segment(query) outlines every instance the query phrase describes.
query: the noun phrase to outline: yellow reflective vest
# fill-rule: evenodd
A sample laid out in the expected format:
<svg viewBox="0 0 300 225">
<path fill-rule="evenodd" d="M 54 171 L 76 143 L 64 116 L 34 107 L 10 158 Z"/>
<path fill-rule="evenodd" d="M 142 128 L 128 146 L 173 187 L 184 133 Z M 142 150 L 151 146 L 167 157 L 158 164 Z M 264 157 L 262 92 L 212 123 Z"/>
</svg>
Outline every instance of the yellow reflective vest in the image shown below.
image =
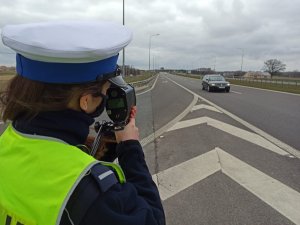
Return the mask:
<svg viewBox="0 0 300 225">
<path fill-rule="evenodd" d="M 59 224 L 64 210 L 69 198 L 77 185 L 91 167 L 100 162 L 89 155 L 83 152 L 79 148 L 70 145 L 60 140 L 53 138 L 22 134 L 17 131 L 10 124 L 0 138 L 0 225 L 8 224 L 15 225 L 20 224 L 29 225 L 42 224 L 40 225 L 53 224 Z"/>
</svg>

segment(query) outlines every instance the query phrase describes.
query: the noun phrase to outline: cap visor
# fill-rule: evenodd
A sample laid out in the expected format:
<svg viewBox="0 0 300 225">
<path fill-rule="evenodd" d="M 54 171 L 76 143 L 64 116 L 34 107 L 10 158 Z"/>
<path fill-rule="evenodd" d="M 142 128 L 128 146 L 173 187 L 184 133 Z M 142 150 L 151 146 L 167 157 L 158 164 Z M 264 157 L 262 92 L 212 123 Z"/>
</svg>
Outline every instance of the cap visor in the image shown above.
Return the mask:
<svg viewBox="0 0 300 225">
<path fill-rule="evenodd" d="M 115 76 L 117 77 L 110 78 L 109 81 L 113 84 L 120 87 L 126 87 L 127 85 L 127 84 L 122 77 L 123 76 Z"/>
</svg>

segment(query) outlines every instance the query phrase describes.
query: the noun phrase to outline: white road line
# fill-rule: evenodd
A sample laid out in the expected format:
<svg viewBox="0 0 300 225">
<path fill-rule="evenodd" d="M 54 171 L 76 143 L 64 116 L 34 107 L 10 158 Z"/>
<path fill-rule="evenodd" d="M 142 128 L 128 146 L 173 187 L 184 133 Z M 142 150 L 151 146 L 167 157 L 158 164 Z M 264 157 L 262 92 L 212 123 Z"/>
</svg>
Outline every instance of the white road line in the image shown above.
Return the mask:
<svg viewBox="0 0 300 225">
<path fill-rule="evenodd" d="M 161 172 L 152 176 L 153 180 L 157 183 L 159 189 L 160 195 L 162 200 L 165 200 L 175 195 L 179 192 L 198 182 L 216 172 L 220 170 L 220 165 L 218 161 L 217 151 L 211 151 L 204 154 L 182 163 Z"/>
<path fill-rule="evenodd" d="M 154 89 L 154 88 L 159 77 L 159 75 L 157 75 L 156 79 L 151 88 L 143 92 L 136 94 L 137 95 L 141 95 L 146 93 Z"/>
<path fill-rule="evenodd" d="M 220 148 L 216 148 L 211 151 L 184 162 L 153 175 L 152 178 L 158 187 L 160 194 L 162 200 L 166 200 L 196 183 L 221 170 L 222 173 L 241 185 L 244 188 L 272 207 L 284 216 L 296 224 L 300 224 L 300 193 L 284 184 L 229 154 Z"/>
<path fill-rule="evenodd" d="M 233 119 L 237 121 L 254 132 L 261 136 L 265 138 L 279 147 L 285 150 L 298 158 L 300 158 L 300 151 L 274 137 L 260 129 L 242 119 L 226 110 L 222 108 L 210 101 L 206 99 L 192 91 L 182 85 L 179 84 L 171 79 L 167 77 L 165 77 L 180 87 L 184 89 L 188 92 L 197 96 L 202 100 L 206 102 L 214 107 L 218 109 Z"/>
<path fill-rule="evenodd" d="M 195 105 L 192 109 L 191 111 L 195 111 L 201 109 L 205 109 L 221 113 L 223 113 L 217 109 L 216 108 L 209 105 L 201 104 L 199 105 Z"/>
<path fill-rule="evenodd" d="M 296 224 L 300 224 L 300 193 L 296 191 L 275 179 L 263 173 L 255 168 L 236 158 L 219 148 L 216 148 L 216 150 L 220 159 L 222 171 L 225 174 L 249 191 L 265 202 L 284 216 Z"/>
<path fill-rule="evenodd" d="M 243 94 L 241 92 L 231 91 L 232 93 L 241 94 Z"/>
<path fill-rule="evenodd" d="M 144 146 L 151 142 L 156 138 L 158 137 L 165 132 L 171 127 L 183 118 L 190 112 L 192 108 L 197 102 L 198 101 L 198 97 L 195 95 L 194 94 L 193 99 L 189 106 L 180 114 L 168 123 L 156 131 L 140 141 L 141 145 Z"/>
<path fill-rule="evenodd" d="M 231 125 L 211 118 L 209 117 L 199 117 L 201 118 L 190 119 L 192 120 L 181 121 L 176 124 L 167 131 L 171 131 L 184 128 L 185 128 L 202 124 L 207 123 L 207 125 L 211 126 L 227 133 L 231 135 L 235 136 L 251 143 L 255 144 L 280 155 L 286 156 L 290 154 L 288 153 L 272 143 L 266 139 L 256 134 Z"/>
</svg>

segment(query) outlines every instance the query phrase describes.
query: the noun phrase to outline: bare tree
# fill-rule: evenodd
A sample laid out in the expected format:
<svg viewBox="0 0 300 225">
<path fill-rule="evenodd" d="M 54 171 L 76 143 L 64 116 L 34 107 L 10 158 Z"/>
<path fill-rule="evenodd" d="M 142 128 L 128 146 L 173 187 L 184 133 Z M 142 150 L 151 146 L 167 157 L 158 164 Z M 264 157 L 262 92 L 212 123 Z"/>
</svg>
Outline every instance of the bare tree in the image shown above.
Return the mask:
<svg viewBox="0 0 300 225">
<path fill-rule="evenodd" d="M 265 60 L 263 69 L 265 72 L 269 72 L 271 76 L 272 79 L 273 75 L 278 74 L 280 72 L 285 70 L 286 68 L 286 64 L 282 63 L 280 60 L 274 59 L 270 59 L 266 61 Z"/>
</svg>

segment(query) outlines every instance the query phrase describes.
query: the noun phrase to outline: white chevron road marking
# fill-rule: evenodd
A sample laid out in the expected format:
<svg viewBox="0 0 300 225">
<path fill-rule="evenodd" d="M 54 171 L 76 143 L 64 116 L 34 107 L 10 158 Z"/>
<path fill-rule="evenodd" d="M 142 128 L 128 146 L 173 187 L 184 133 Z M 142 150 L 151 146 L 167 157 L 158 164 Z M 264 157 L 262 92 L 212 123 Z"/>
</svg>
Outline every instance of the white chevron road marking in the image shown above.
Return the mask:
<svg viewBox="0 0 300 225">
<path fill-rule="evenodd" d="M 154 181 L 155 181 L 159 188 L 160 195 L 162 200 L 165 200 L 171 197 L 181 191 L 198 182 L 216 172 L 220 170 L 220 165 L 218 161 L 217 151 L 211 151 L 204 154 L 182 163 L 152 176 Z"/>
<path fill-rule="evenodd" d="M 265 202 L 284 216 L 296 224 L 300 224 L 300 193 L 291 188 L 275 179 L 267 175 L 253 167 L 240 160 L 236 158 L 219 148 L 215 148 L 219 156 L 222 168 L 222 172 L 238 183 L 246 189 L 252 193 Z"/>
<path fill-rule="evenodd" d="M 196 183 L 221 170 L 223 174 L 228 176 L 243 187 L 276 210 L 284 216 L 296 224 L 300 224 L 300 193 L 296 191 L 284 184 L 249 165 L 224 151 L 220 148 L 216 148 L 211 151 L 170 168 L 160 172 L 152 176 L 158 187 L 162 200 L 166 200 Z"/>
<path fill-rule="evenodd" d="M 283 150 L 266 139 L 255 133 L 250 132 L 242 129 L 223 122 L 213 119 L 209 117 L 199 117 L 201 118 L 190 119 L 192 120 L 181 121 L 176 124 L 167 131 L 172 131 L 202 124 L 206 124 L 213 127 L 225 132 L 242 139 L 251 143 L 255 144 L 273 152 L 277 153 L 277 154 L 286 156 L 290 154 L 289 153 Z"/>
<path fill-rule="evenodd" d="M 201 109 L 205 109 L 213 111 L 220 113 L 223 113 L 214 107 L 209 105 L 203 104 L 199 104 L 201 105 L 195 105 L 192 109 L 191 111 L 195 111 Z"/>
</svg>

